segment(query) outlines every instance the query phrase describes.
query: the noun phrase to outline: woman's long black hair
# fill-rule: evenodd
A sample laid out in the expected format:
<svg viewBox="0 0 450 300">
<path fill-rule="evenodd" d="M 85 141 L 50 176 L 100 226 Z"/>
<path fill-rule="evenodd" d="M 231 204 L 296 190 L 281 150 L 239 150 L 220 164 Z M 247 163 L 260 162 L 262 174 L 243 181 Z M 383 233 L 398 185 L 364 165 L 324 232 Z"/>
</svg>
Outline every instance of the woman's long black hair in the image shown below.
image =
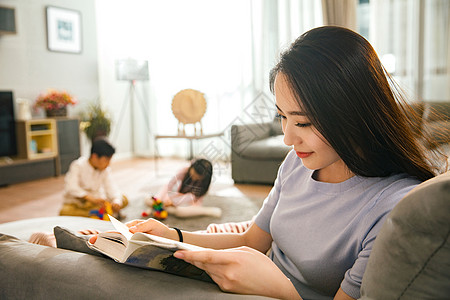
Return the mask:
<svg viewBox="0 0 450 300">
<path fill-rule="evenodd" d="M 311 122 L 354 174 L 369 177 L 380 177 L 398 173 L 407 173 L 421 180 L 426 180 L 435 176 L 439 167 L 427 158 L 422 135 L 421 130 L 413 130 L 414 122 L 409 118 L 413 113 L 409 108 L 400 91 L 384 69 L 370 43 L 360 35 L 348 29 L 332 26 L 325 26 L 310 30 L 301 36 L 282 54 L 279 63 L 271 70 L 270 83 L 273 93 L 275 78 L 278 73 L 284 74 L 301 108 L 307 115 Z"/>
<path fill-rule="evenodd" d="M 198 197 L 205 195 L 209 188 L 211 181 L 212 177 L 213 169 L 211 162 L 205 159 L 195 159 L 192 163 L 185 175 L 182 181 L 179 191 L 181 193 L 191 193 Z M 192 168 L 196 173 L 202 177 L 202 179 L 198 181 L 194 181 L 191 177 L 189 172 Z"/>
</svg>

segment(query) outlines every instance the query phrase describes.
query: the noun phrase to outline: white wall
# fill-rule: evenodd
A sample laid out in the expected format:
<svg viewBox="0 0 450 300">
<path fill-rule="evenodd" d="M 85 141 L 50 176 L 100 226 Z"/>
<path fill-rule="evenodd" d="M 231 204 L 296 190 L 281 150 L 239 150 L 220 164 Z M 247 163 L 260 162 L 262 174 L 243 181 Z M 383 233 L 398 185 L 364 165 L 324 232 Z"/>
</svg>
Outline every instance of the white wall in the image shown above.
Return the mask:
<svg viewBox="0 0 450 300">
<path fill-rule="evenodd" d="M 98 98 L 97 38 L 96 34 L 95 11 L 94 3 L 89 0 L 72 1 L 68 0 L 32 0 L 0 0 L 0 5 L 16 8 L 16 19 L 17 35 L 0 35 L 0 88 L 13 90 L 16 97 L 27 98 L 33 100 L 42 92 L 48 88 L 65 89 L 77 97 L 81 104 L 85 101 Z M 45 8 L 48 5 L 63 7 L 78 10 L 82 16 L 82 54 L 75 54 L 52 52 L 47 50 Z M 77 111 L 76 106 L 73 111 Z"/>
<path fill-rule="evenodd" d="M 97 99 L 99 93 L 98 76 L 97 45 L 97 34 L 95 18 L 95 1 L 87 0 L 0 0 L 1 5 L 15 8 L 17 34 L 0 36 L 0 90 L 13 90 L 15 98 L 25 98 L 33 102 L 41 92 L 45 92 L 49 88 L 66 90 L 76 97 L 80 103 L 75 106 L 69 108 L 69 115 L 76 116 L 85 106 L 88 102 Z M 47 49 L 46 22 L 45 8 L 47 5 L 73 9 L 81 12 L 82 26 L 82 54 L 75 54 L 52 52 Z M 43 116 L 43 112 L 35 112 L 35 115 Z"/>
</svg>

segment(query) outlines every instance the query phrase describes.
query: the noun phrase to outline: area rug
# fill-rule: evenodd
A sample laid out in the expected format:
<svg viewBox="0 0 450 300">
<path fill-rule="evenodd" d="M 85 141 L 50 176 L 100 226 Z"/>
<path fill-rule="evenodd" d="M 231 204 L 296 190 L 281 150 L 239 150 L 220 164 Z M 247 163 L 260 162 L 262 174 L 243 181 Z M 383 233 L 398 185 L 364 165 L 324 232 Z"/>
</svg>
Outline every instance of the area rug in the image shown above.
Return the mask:
<svg viewBox="0 0 450 300">
<path fill-rule="evenodd" d="M 251 220 L 251 219 L 259 210 L 262 205 L 264 199 L 260 198 L 249 198 L 244 196 L 240 197 L 225 197 L 213 195 L 206 195 L 203 204 L 204 206 L 219 207 L 222 211 L 221 217 L 217 217 L 205 216 L 189 218 L 180 218 L 170 215 L 165 220 L 161 221 L 170 227 L 175 227 L 189 231 L 204 230 L 209 224 L 214 223 L 218 224 L 228 222 L 238 222 Z M 129 204 L 123 211 L 126 215 L 125 222 L 135 219 L 145 219 L 141 214 L 148 209 L 144 201 L 144 196 L 137 196 L 129 200 Z"/>
</svg>

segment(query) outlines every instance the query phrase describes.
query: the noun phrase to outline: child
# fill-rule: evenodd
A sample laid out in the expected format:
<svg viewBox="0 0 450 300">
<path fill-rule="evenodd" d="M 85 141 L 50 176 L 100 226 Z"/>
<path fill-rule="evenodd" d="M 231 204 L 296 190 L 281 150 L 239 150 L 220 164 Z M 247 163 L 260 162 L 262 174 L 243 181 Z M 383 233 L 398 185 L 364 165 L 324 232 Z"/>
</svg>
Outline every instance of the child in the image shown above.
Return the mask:
<svg viewBox="0 0 450 300">
<path fill-rule="evenodd" d="M 169 182 L 167 185 L 163 186 L 155 196 L 155 197 L 163 202 L 164 206 L 168 213 L 180 217 L 190 217 L 204 215 L 220 217 L 221 212 L 220 208 L 212 207 L 203 207 L 202 205 L 203 199 L 209 188 L 211 181 L 213 170 L 211 162 L 205 159 L 197 159 L 192 162 L 190 166 L 182 168 Z M 154 202 L 150 199 L 146 200 L 147 205 L 151 207 Z"/>
<path fill-rule="evenodd" d="M 110 207 L 114 216 L 122 218 L 124 214 L 120 214 L 120 210 L 129 204 L 127 198 L 121 194 L 112 179 L 110 167 L 108 168 L 112 157 L 115 152 L 115 148 L 104 138 L 97 138 L 92 144 L 90 158 L 81 157 L 71 163 L 69 170 L 65 177 L 65 200 L 59 215 L 91 217 L 100 211 Z"/>
<path fill-rule="evenodd" d="M 359 298 L 361 282 L 375 239 L 389 212 L 406 194 L 421 182 L 434 177 L 440 168 L 429 156 L 422 144 L 427 139 L 415 136 L 413 123 L 407 120 L 408 106 L 384 69 L 373 48 L 361 35 L 347 29 L 330 25 L 310 30 L 297 39 L 282 56 L 270 75 L 271 90 L 275 95 L 275 105 L 281 120 L 285 144 L 293 148 L 280 167 L 274 186 L 252 224 L 244 233 L 215 234 L 193 233 L 169 227 L 153 219 L 127 223 L 132 233 L 145 232 L 209 248 L 203 251 L 178 251 L 173 255 L 205 270 L 223 291 L 268 296 L 279 299 L 331 299 L 346 300 Z M 264 255 L 271 248 L 270 255 Z"/>
</svg>

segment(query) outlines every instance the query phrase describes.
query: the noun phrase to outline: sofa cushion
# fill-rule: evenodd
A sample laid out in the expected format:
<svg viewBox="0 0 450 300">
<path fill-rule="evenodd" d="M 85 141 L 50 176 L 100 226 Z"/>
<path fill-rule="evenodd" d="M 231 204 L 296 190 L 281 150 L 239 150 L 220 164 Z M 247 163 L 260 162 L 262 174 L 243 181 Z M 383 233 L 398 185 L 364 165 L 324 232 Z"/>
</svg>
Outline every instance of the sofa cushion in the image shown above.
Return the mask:
<svg viewBox="0 0 450 300">
<path fill-rule="evenodd" d="M 373 247 L 362 282 L 361 293 L 361 299 L 447 299 L 450 294 L 450 243 L 449 239 L 450 229 L 450 171 L 423 183 L 414 189 L 401 200 L 392 211 L 379 233 Z"/>
<path fill-rule="evenodd" d="M 287 154 L 291 149 L 291 147 L 286 146 L 283 141 L 283 135 L 279 135 L 277 136 L 273 136 L 263 139 L 255 141 L 249 144 L 240 154 L 243 157 L 251 159 L 260 160 L 268 160 L 279 159 L 281 162 Z"/>
</svg>

